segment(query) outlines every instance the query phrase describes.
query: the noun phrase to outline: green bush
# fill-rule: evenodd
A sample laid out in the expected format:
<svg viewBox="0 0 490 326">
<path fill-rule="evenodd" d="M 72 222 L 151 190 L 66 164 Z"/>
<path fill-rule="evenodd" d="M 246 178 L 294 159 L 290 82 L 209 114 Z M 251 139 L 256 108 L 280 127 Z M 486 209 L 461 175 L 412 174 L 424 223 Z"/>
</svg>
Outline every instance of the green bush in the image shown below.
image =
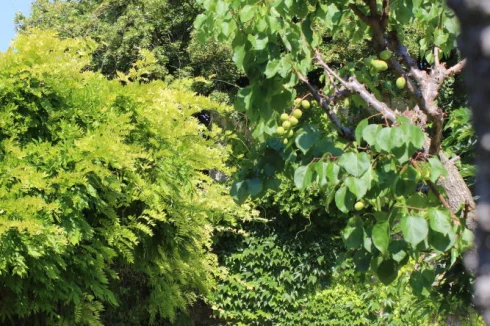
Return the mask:
<svg viewBox="0 0 490 326">
<path fill-rule="evenodd" d="M 216 135 L 201 125 L 192 115 L 205 108 L 221 112 L 229 109 L 189 92 L 171 88 L 160 82 L 143 84 L 137 81 L 147 64 L 154 62 L 147 52 L 148 62 L 139 61 L 127 75 L 119 74 L 119 79 L 110 81 L 100 74 L 87 71 L 94 43 L 77 39 L 58 40 L 52 32 L 29 31 L 19 37 L 8 51 L 0 56 L 0 320 L 33 325 L 59 323 L 100 325 L 104 317 L 108 324 L 123 321 L 139 325 L 165 318 L 173 320 L 177 312 L 213 287 L 217 263 L 210 249 L 214 225 L 230 223 L 245 210 L 234 205 L 225 187 L 212 181 L 203 171 L 216 169 L 229 173 L 224 163 L 228 155 L 226 149 L 215 145 Z M 110 316 L 102 314 L 104 307 L 111 310 Z"/>
</svg>

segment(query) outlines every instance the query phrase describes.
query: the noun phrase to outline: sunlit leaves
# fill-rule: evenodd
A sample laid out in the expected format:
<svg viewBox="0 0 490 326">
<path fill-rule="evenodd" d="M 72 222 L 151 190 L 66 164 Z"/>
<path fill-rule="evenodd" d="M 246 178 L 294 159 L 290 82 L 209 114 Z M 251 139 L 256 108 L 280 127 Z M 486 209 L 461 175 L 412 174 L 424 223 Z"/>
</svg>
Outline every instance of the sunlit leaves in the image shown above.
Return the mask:
<svg viewBox="0 0 490 326">
<path fill-rule="evenodd" d="M 363 223 L 361 217 L 355 216 L 348 220 L 346 228 L 344 230 L 342 235 L 345 246 L 350 249 L 355 249 L 361 246 L 363 239 Z"/>
<path fill-rule="evenodd" d="M 427 222 L 423 217 L 411 216 L 403 216 L 400 224 L 403 235 L 405 240 L 412 245 L 413 249 L 421 242 L 426 239 L 429 230 Z"/>
<path fill-rule="evenodd" d="M 388 248 L 390 241 L 390 227 L 388 222 L 387 221 L 385 222 L 377 223 L 373 226 L 372 233 L 372 238 L 373 242 L 376 247 L 381 253 L 383 255 L 384 255 L 388 252 Z"/>
<path fill-rule="evenodd" d="M 369 168 L 371 163 L 369 155 L 366 153 L 355 153 L 349 152 L 351 153 L 344 153 L 339 160 L 338 164 L 343 167 L 346 171 L 356 177 L 359 177 L 366 172 Z"/>
</svg>

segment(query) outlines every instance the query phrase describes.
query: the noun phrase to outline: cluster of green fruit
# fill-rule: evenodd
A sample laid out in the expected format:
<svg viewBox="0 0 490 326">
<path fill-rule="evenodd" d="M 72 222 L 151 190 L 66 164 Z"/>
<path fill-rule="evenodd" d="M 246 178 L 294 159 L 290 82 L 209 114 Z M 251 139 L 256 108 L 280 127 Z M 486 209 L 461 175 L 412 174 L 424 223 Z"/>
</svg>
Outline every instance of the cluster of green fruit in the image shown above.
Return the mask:
<svg viewBox="0 0 490 326">
<path fill-rule="evenodd" d="M 289 114 L 285 113 L 281 114 L 280 118 L 281 124 L 276 130 L 277 135 L 281 136 L 285 136 L 282 143 L 287 144 L 289 140 L 287 137 L 291 137 L 295 134 L 291 128 L 298 124 L 300 118 L 302 117 L 303 113 L 300 107 L 304 110 L 310 109 L 311 105 L 308 100 L 304 100 L 300 98 L 296 98 L 294 101 L 293 111 Z"/>
<path fill-rule="evenodd" d="M 372 66 L 374 70 L 378 72 L 387 70 L 388 69 L 388 65 L 386 61 L 390 59 L 392 56 L 392 52 L 389 50 L 383 50 L 379 55 L 379 59 L 378 59 L 371 57 L 367 59 L 368 64 Z M 400 76 L 396 81 L 396 85 L 398 89 L 402 89 L 404 88 L 406 84 L 406 80 L 404 76 Z"/>
</svg>

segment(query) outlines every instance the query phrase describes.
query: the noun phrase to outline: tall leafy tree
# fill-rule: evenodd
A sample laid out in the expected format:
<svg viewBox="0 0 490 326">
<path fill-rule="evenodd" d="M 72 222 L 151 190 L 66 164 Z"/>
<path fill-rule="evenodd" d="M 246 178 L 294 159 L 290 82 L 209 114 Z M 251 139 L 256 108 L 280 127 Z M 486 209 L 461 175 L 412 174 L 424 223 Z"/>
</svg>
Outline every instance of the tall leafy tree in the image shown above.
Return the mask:
<svg viewBox="0 0 490 326">
<path fill-rule="evenodd" d="M 326 209 L 343 213 L 347 221 L 343 236 L 346 247 L 355 253 L 354 258 L 361 269 L 371 268 L 383 282 L 389 283 L 396 279 L 399 270 L 411 257 L 421 263 L 419 270 L 413 276 L 413 283 L 420 287 L 428 286 L 423 274 L 434 269 L 431 252 L 444 261 L 444 270 L 449 269 L 471 242 L 474 225 L 474 202 L 472 193 L 455 164 L 457 158 L 449 159 L 444 151 L 443 142 L 445 118 L 452 108 L 440 106 L 442 88 L 465 66 L 465 61 L 459 61 L 454 44 L 459 29 L 454 15 L 442 2 L 424 1 L 305 1 L 283 0 L 261 2 L 257 1 L 199 0 L 205 11 L 196 19 L 195 26 L 201 40 L 211 36 L 219 41 L 232 43 L 234 63 L 247 74 L 250 85 L 240 90 L 235 108 L 246 113 L 253 125 L 255 138 L 263 143 L 267 154 L 250 163 L 250 168 L 242 171 L 231 192 L 238 202 L 242 202 L 249 196 L 260 196 L 266 190 L 277 186 L 276 173 L 283 172 L 291 176 L 300 190 L 316 184 L 329 193 Z M 365 42 L 369 51 L 345 60 L 331 59 L 321 49 L 327 47 L 326 43 L 343 37 L 351 42 Z M 417 47 L 409 49 L 404 44 L 409 41 Z"/>
</svg>

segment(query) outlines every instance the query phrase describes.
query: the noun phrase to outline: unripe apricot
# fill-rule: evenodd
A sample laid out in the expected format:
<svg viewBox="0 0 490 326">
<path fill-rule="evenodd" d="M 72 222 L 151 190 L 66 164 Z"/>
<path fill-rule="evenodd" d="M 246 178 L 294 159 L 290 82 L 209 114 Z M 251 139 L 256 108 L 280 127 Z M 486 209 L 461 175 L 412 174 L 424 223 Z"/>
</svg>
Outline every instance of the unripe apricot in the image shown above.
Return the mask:
<svg viewBox="0 0 490 326">
<path fill-rule="evenodd" d="M 363 209 L 365 205 L 364 204 L 362 201 L 358 201 L 354 206 L 355 210 L 359 211 Z"/>
<path fill-rule="evenodd" d="M 292 114 L 292 116 L 298 119 L 300 119 L 301 118 L 303 114 L 301 110 L 299 109 L 295 109 Z"/>
<path fill-rule="evenodd" d="M 287 113 L 283 113 L 282 115 L 281 113 L 280 119 L 281 121 L 285 121 L 288 120 L 289 116 Z"/>
<path fill-rule="evenodd" d="M 310 102 L 307 100 L 302 100 L 301 103 L 301 107 L 306 110 L 310 108 L 311 106 Z"/>
<path fill-rule="evenodd" d="M 399 77 L 396 81 L 396 85 L 398 89 L 403 89 L 405 87 L 406 83 L 406 79 L 403 76 Z"/>
<path fill-rule="evenodd" d="M 289 116 L 289 121 L 293 127 L 294 126 L 297 125 L 299 121 L 298 120 L 298 119 L 293 116 L 291 116 L 290 118 Z"/>
</svg>

